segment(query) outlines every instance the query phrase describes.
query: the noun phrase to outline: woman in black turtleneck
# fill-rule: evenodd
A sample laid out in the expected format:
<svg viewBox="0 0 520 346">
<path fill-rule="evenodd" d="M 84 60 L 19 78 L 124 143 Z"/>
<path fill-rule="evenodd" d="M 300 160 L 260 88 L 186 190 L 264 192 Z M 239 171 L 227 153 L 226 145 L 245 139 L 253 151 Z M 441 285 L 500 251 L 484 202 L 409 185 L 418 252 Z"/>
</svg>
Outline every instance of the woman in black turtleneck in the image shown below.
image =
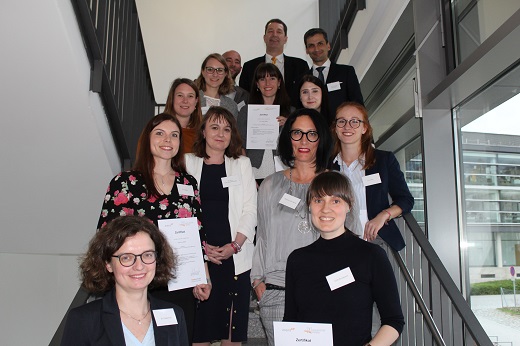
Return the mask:
<svg viewBox="0 0 520 346">
<path fill-rule="evenodd" d="M 326 323 L 332 323 L 334 345 L 373 345 L 390 345 L 399 337 L 404 325 L 404 319 L 400 305 L 396 281 L 386 254 L 380 247 L 360 239 L 344 226 L 346 217 L 354 203 L 349 179 L 337 172 L 325 172 L 313 179 L 308 191 L 307 200 L 313 223 L 320 233 L 320 238 L 310 245 L 293 251 L 287 260 L 286 277 L 286 293 L 284 321 Z M 381 327 L 375 336 L 371 337 L 372 319 L 372 310 L 375 301 L 381 316 Z M 339 279 L 327 280 L 327 276 L 341 271 Z"/>
</svg>

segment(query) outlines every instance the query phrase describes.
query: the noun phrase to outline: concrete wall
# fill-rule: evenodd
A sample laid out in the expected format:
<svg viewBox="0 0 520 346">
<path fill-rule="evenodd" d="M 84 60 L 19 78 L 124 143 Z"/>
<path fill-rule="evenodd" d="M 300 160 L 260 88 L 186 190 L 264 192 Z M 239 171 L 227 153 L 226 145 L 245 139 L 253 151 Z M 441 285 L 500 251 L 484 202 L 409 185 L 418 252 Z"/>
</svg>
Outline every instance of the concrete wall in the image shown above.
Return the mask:
<svg viewBox="0 0 520 346">
<path fill-rule="evenodd" d="M 98 95 L 89 92 L 90 68 L 70 0 L 7 0 L 2 2 L 0 18 L 0 44 L 2 51 L 0 94 L 0 154 L 2 159 L 0 187 L 0 281 L 0 345 L 41 345 L 48 344 L 78 288 L 77 258 L 84 250 L 95 229 L 104 193 L 110 179 L 119 169 L 119 161 L 108 128 L 103 108 Z"/>
</svg>

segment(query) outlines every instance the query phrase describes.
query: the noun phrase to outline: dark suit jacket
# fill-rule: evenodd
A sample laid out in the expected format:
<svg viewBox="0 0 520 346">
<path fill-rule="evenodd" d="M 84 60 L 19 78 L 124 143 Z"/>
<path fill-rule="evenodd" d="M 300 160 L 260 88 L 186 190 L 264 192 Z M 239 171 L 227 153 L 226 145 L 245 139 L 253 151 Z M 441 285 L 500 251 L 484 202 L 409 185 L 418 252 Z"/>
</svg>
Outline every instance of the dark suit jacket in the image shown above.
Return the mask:
<svg viewBox="0 0 520 346">
<path fill-rule="evenodd" d="M 291 105 L 296 108 L 299 95 L 299 90 L 296 90 L 302 76 L 306 74 L 309 68 L 308 64 L 305 60 L 298 58 L 284 55 L 284 81 L 288 95 L 291 99 Z M 254 73 L 258 65 L 265 62 L 265 55 L 246 62 L 243 66 L 240 78 L 239 86 L 250 92 L 254 77 Z"/>
<path fill-rule="evenodd" d="M 91 345 L 102 346 L 107 345 L 118 346 L 125 345 L 123 330 L 121 322 L 119 310 L 115 296 L 115 289 L 106 294 L 103 298 L 92 302 L 71 310 L 68 315 L 61 344 L 62 346 Z M 156 299 L 148 294 L 148 298 L 150 302 L 155 341 L 157 346 L 165 345 L 172 346 L 189 346 L 186 325 L 182 309 L 173 304 Z M 178 322 L 178 324 L 158 327 L 153 314 L 153 310 L 173 308 Z"/>
<path fill-rule="evenodd" d="M 335 119 L 335 113 L 338 106 L 347 101 L 353 101 L 364 105 L 364 102 L 357 76 L 354 67 L 347 65 L 342 65 L 331 62 L 330 69 L 326 80 L 326 84 L 340 81 L 340 88 L 342 89 L 328 92 L 329 106 L 329 113 L 332 119 L 329 119 L 330 123 Z M 313 69 L 311 68 L 308 72 L 309 74 L 313 74 Z"/>
<path fill-rule="evenodd" d="M 402 209 L 402 213 L 409 213 L 414 205 L 414 199 L 409 190 L 398 162 L 393 153 L 380 150 L 375 150 L 376 161 L 373 166 L 365 171 L 365 177 L 378 172 L 382 183 L 365 187 L 368 218 L 370 221 L 379 213 L 390 206 L 388 196 L 392 197 L 392 205 L 397 205 Z M 399 251 L 405 247 L 405 241 L 393 219 L 388 224 L 383 225 L 378 234 L 388 245 L 397 251 Z M 341 169 L 336 161 L 331 164 L 331 169 L 338 171 Z"/>
</svg>

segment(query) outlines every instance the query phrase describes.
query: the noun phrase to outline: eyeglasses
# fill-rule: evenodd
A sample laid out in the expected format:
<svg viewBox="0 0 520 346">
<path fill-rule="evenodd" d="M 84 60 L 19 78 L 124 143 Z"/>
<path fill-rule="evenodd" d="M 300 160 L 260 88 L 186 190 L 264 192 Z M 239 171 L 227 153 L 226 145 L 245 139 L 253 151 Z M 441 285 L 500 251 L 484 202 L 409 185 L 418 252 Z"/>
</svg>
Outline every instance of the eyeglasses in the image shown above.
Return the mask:
<svg viewBox="0 0 520 346">
<path fill-rule="evenodd" d="M 355 129 L 360 127 L 361 123 L 365 122 L 364 121 L 357 119 L 353 118 L 353 119 L 346 120 L 346 119 L 341 118 L 335 120 L 336 126 L 340 128 L 344 128 L 348 122 L 350 126 L 350 127 Z"/>
<path fill-rule="evenodd" d="M 217 75 L 222 75 L 226 72 L 225 68 L 216 68 L 207 66 L 205 69 L 208 74 L 212 74 L 216 72 Z"/>
<path fill-rule="evenodd" d="M 303 137 L 303 135 L 306 135 L 308 141 L 311 142 L 315 142 L 319 140 L 319 136 L 318 132 L 314 131 L 302 132 L 304 131 L 298 130 L 292 130 L 289 132 L 292 140 L 296 141 L 300 141 Z"/>
<path fill-rule="evenodd" d="M 129 267 L 133 265 L 136 261 L 137 257 L 140 257 L 142 262 L 145 264 L 151 264 L 155 262 L 157 258 L 157 252 L 155 251 L 147 251 L 140 254 L 138 255 L 130 253 L 124 253 L 120 255 L 114 255 L 111 257 L 118 258 L 121 265 L 125 267 Z"/>
</svg>

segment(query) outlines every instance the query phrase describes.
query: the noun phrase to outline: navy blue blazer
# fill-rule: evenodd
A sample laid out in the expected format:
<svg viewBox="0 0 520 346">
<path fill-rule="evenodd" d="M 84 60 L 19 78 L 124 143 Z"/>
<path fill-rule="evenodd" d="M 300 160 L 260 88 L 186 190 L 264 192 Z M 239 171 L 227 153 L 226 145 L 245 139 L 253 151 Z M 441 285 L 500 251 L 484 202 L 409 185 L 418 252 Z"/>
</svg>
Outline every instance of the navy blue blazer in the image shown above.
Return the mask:
<svg viewBox="0 0 520 346">
<path fill-rule="evenodd" d="M 341 89 L 328 92 L 329 106 L 329 116 L 330 114 L 329 125 L 335 118 L 335 113 L 338 106 L 347 101 L 353 101 L 364 105 L 364 102 L 359 83 L 354 67 L 347 65 L 342 65 L 331 62 L 329 72 L 327 76 L 326 83 L 327 84 L 335 82 L 341 82 L 340 85 Z M 308 70 L 308 74 L 313 74 L 313 69 Z"/>
<path fill-rule="evenodd" d="M 115 289 L 106 294 L 103 298 L 81 306 L 71 310 L 68 315 L 61 344 L 63 346 L 70 346 L 91 345 L 102 346 L 106 345 L 117 346 L 125 345 L 123 330 L 119 310 L 115 296 Z M 186 323 L 182 309 L 175 305 L 155 298 L 149 294 L 148 297 L 150 303 L 153 325 L 156 346 L 189 346 Z M 158 309 L 165 309 L 167 308 L 173 308 L 178 322 L 178 324 L 158 327 L 152 311 Z"/>
<path fill-rule="evenodd" d="M 365 171 L 365 177 L 378 172 L 382 183 L 365 187 L 368 219 L 371 220 L 379 213 L 390 206 L 388 195 L 392 198 L 392 205 L 396 205 L 401 208 L 403 214 L 408 213 L 412 210 L 414 203 L 414 199 L 409 190 L 398 162 L 394 154 L 390 152 L 375 149 L 375 155 L 376 159 L 374 165 Z M 388 245 L 397 251 L 399 251 L 405 247 L 405 242 L 394 220 L 392 220 L 383 226 L 378 233 L 378 234 Z M 337 162 L 331 162 L 331 169 L 337 171 L 341 170 Z"/>
<path fill-rule="evenodd" d="M 291 100 L 291 105 L 296 108 L 299 97 L 299 91 L 297 87 L 303 75 L 307 73 L 309 67 L 306 61 L 302 59 L 285 55 L 284 56 L 284 83 L 286 87 L 286 90 Z M 265 55 L 246 62 L 243 66 L 239 82 L 239 86 L 247 91 L 251 91 L 252 84 L 254 79 L 254 73 L 258 65 L 265 62 Z"/>
</svg>

